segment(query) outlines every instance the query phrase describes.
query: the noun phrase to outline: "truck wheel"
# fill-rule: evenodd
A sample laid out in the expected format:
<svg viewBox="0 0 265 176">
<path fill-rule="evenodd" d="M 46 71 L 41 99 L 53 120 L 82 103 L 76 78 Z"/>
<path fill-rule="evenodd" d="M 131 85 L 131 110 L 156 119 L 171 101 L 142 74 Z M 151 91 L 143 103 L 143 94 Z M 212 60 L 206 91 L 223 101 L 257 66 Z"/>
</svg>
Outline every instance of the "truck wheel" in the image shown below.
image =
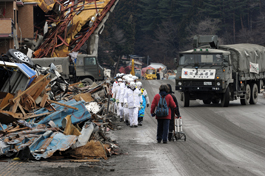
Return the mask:
<svg viewBox="0 0 265 176">
<path fill-rule="evenodd" d="M 258 101 L 258 87 L 256 83 L 254 83 L 253 85 L 252 83 L 251 89 L 251 93 L 250 104 L 256 104 Z"/>
<path fill-rule="evenodd" d="M 211 104 L 211 100 L 203 100 L 203 103 L 206 104 Z"/>
<path fill-rule="evenodd" d="M 213 99 L 212 102 L 214 104 L 219 104 L 220 100 L 221 99 Z"/>
<path fill-rule="evenodd" d="M 16 62 L 20 63 L 24 63 L 31 67 L 35 66 L 34 65 L 33 61 L 26 55 L 23 53 L 15 49 L 10 49 L 9 48 L 8 53 L 15 61 Z"/>
<path fill-rule="evenodd" d="M 241 105 L 248 105 L 250 103 L 251 93 L 251 89 L 248 83 L 246 86 L 246 92 L 243 98 L 240 99 Z"/>
<path fill-rule="evenodd" d="M 229 106 L 230 94 L 229 96 L 230 91 L 229 86 L 226 90 L 226 91 L 223 95 L 222 99 L 221 100 L 221 106 L 224 107 L 228 107 Z"/>
<path fill-rule="evenodd" d="M 183 95 L 183 99 L 184 107 L 189 107 L 190 96 L 188 92 L 184 92 Z"/>
<path fill-rule="evenodd" d="M 93 80 L 90 79 L 90 78 L 86 78 L 81 81 L 81 82 L 87 85 L 92 85 L 93 84 Z"/>
</svg>

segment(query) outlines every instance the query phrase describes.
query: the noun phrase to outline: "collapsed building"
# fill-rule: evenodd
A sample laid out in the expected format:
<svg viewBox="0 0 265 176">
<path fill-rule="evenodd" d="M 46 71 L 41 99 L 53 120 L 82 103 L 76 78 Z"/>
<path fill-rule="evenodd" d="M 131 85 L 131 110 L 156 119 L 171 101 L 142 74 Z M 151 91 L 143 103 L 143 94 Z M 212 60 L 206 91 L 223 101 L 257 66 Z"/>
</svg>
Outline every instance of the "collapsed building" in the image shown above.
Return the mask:
<svg viewBox="0 0 265 176">
<path fill-rule="evenodd" d="M 104 0 L 100 1 L 90 0 L 5 0 L 0 2 L 0 72 L 1 76 L 0 95 L 0 157 L 18 157 L 22 160 L 34 159 L 39 160 L 51 157 L 59 151 L 61 155 L 73 158 L 105 158 L 113 154 L 117 154 L 118 146 L 111 139 L 106 136 L 105 132 L 111 129 L 116 130 L 117 126 L 112 120 L 116 120 L 116 114 L 110 111 L 113 104 L 110 99 L 110 82 L 105 80 L 100 69 L 93 75 L 100 76 L 104 79 L 97 83 L 90 79 L 87 84 L 83 82 L 68 82 L 69 72 L 60 72 L 60 67 L 55 66 L 50 60 L 47 67 L 36 65 L 31 58 L 40 58 L 45 59 L 53 57 L 54 62 L 60 58 L 66 58 L 62 62 L 78 59 L 77 55 L 83 45 L 87 42 L 87 55 L 81 55 L 75 68 L 83 62 L 85 72 L 89 68 L 101 67 L 96 64 L 98 35 L 104 28 L 104 22 L 108 19 L 109 12 L 113 10 L 119 0 Z M 94 57 L 88 57 L 90 53 Z M 66 65 L 67 70 L 70 65 Z"/>
</svg>

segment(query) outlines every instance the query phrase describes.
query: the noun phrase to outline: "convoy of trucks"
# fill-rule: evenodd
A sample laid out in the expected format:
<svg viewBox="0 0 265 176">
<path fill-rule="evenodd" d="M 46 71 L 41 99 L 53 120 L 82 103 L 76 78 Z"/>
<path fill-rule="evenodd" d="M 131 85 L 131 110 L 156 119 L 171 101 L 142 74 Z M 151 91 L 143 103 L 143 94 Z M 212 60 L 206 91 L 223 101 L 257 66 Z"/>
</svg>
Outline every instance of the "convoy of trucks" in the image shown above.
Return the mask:
<svg viewBox="0 0 265 176">
<path fill-rule="evenodd" d="M 221 106 L 225 107 L 229 106 L 229 101 L 240 99 L 241 105 L 256 104 L 258 101 L 258 94 L 263 87 L 265 76 L 265 47 L 254 44 L 245 44 L 223 45 L 218 45 L 218 37 L 215 35 L 195 35 L 193 41 L 193 49 L 186 51 L 180 52 L 179 56 L 179 60 L 177 63 L 177 72 L 175 89 L 181 92 L 181 100 L 184 104 L 184 108 L 190 106 L 190 100 L 194 100 L 198 99 L 203 101 L 206 104 L 219 104 L 221 101 Z"/>
</svg>

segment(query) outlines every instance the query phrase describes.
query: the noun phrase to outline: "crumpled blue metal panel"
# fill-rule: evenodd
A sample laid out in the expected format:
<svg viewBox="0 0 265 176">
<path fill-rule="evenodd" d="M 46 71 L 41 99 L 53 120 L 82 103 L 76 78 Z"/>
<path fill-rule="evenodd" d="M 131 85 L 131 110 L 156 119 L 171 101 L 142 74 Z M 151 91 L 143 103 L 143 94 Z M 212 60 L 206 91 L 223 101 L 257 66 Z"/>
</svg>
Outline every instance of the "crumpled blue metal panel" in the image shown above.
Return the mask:
<svg viewBox="0 0 265 176">
<path fill-rule="evenodd" d="M 62 151 L 64 151 L 71 147 L 72 145 L 76 143 L 77 137 L 78 136 L 72 135 L 65 135 L 59 132 L 56 132 L 48 134 L 46 136 L 44 135 L 38 139 L 29 147 L 31 152 L 33 156 L 36 160 L 40 160 L 42 158 L 48 158 L 52 156 L 57 150 Z M 44 146 L 47 139 L 50 139 L 48 138 L 52 138 L 51 142 L 50 142 L 45 151 L 41 152 L 40 148 L 41 149 Z"/>
<path fill-rule="evenodd" d="M 88 111 L 85 106 L 85 102 L 83 101 L 77 101 L 73 99 L 67 102 L 61 101 L 59 102 L 61 103 L 78 108 L 78 110 L 76 110 L 55 104 L 52 103 L 52 104 L 56 110 L 55 112 L 47 116 L 37 123 L 38 124 L 46 124 L 46 126 L 51 119 L 58 127 L 62 127 L 62 121 L 67 115 L 71 115 L 71 120 L 73 124 L 79 123 L 80 122 L 85 121 L 91 118 L 91 114 Z M 49 112 L 47 109 L 43 108 L 35 112 L 35 114 L 40 114 Z"/>
</svg>

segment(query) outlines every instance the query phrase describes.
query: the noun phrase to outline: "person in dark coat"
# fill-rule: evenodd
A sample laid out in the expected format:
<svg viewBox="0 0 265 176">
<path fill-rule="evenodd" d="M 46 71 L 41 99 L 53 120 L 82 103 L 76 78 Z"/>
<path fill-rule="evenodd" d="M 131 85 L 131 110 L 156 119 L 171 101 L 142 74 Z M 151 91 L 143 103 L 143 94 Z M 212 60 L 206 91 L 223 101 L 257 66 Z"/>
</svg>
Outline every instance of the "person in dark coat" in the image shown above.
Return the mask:
<svg viewBox="0 0 265 176">
<path fill-rule="evenodd" d="M 163 143 L 166 144 L 167 142 L 168 136 L 169 124 L 171 117 L 171 109 L 174 109 L 176 108 L 176 104 L 175 104 L 173 99 L 171 95 L 168 94 L 168 89 L 169 89 L 167 85 L 161 85 L 159 89 L 159 94 L 156 94 L 152 102 L 151 107 L 151 112 L 152 116 L 156 116 L 156 117 L 157 121 L 157 142 L 160 144 L 163 138 Z M 161 97 L 165 97 L 166 102 L 168 107 L 168 115 L 164 117 L 157 117 L 155 113 L 155 109 L 157 108 L 159 101 Z M 173 111 L 174 114 L 174 110 Z"/>
<path fill-rule="evenodd" d="M 175 109 L 171 109 L 171 118 L 169 126 L 169 130 L 168 139 L 170 142 L 172 138 L 172 133 L 174 129 L 174 125 L 175 115 L 176 114 L 179 119 L 181 117 L 178 104 L 177 98 L 173 95 L 175 93 L 172 90 L 172 88 L 170 84 L 167 84 L 168 88 L 169 86 L 168 92 L 172 97 L 176 105 L 176 108 Z"/>
</svg>

